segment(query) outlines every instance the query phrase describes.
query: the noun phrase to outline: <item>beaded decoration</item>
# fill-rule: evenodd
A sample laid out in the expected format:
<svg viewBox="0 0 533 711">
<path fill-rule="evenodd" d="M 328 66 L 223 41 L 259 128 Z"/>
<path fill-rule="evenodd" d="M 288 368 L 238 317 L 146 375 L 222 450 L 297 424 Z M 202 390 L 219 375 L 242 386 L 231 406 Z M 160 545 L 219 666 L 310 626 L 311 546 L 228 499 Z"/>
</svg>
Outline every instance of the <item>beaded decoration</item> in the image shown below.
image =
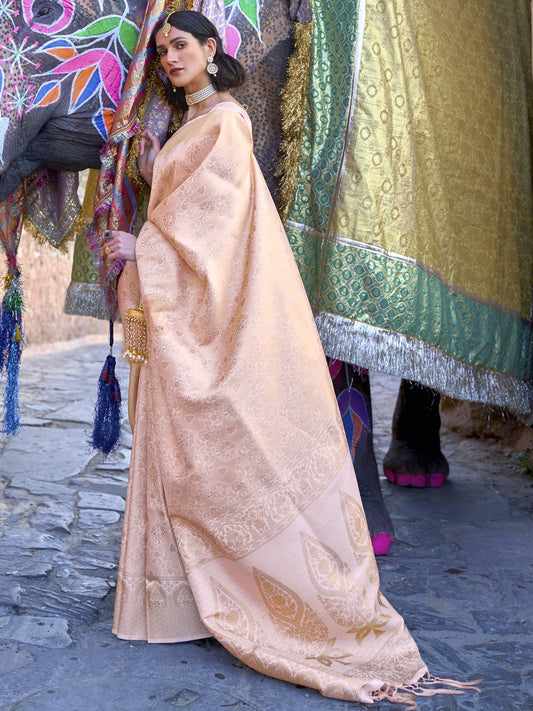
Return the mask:
<svg viewBox="0 0 533 711">
<path fill-rule="evenodd" d="M 212 84 L 208 84 L 207 86 L 200 90 L 191 94 L 185 94 L 185 97 L 187 105 L 190 106 L 200 102 L 204 100 L 217 92 L 216 87 Z"/>
</svg>

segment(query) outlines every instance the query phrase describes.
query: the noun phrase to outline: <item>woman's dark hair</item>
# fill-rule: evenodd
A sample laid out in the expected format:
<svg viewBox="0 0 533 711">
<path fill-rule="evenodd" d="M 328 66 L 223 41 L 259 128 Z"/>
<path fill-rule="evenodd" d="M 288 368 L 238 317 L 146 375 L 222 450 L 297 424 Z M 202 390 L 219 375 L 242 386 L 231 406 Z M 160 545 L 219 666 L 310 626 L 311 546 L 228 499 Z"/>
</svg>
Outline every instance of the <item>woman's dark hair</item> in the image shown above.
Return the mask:
<svg viewBox="0 0 533 711">
<path fill-rule="evenodd" d="M 194 11 L 177 11 L 171 14 L 163 16 L 156 25 L 153 32 L 153 38 L 167 21 L 173 27 L 193 35 L 202 45 L 206 45 L 208 38 L 216 39 L 216 52 L 214 56 L 214 61 L 218 67 L 218 73 L 212 76 L 211 80 L 217 91 L 223 91 L 240 86 L 245 81 L 245 70 L 240 62 L 224 51 L 221 39 L 215 26 L 201 13 Z M 185 98 L 185 90 L 181 87 L 177 87 L 175 93 L 169 83 L 165 81 L 167 87 L 169 99 L 171 103 L 185 110 L 188 108 Z"/>
</svg>

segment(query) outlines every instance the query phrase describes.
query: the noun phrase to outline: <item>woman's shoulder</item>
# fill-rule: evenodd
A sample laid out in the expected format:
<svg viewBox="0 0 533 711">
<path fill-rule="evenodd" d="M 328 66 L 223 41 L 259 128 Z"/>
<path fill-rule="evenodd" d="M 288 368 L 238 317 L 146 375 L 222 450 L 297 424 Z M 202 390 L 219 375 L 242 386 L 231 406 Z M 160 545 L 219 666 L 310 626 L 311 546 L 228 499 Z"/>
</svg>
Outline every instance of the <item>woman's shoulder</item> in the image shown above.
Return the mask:
<svg viewBox="0 0 533 711">
<path fill-rule="evenodd" d="M 251 123 L 250 119 L 246 110 L 242 105 L 237 102 L 228 100 L 217 103 L 211 110 L 210 113 L 217 111 L 223 111 L 230 112 L 239 116 L 244 120 L 251 130 Z"/>
<path fill-rule="evenodd" d="M 185 121 L 181 129 L 177 132 L 183 140 L 187 138 L 198 138 L 198 136 L 207 132 L 215 136 L 221 133 L 227 136 L 231 135 L 244 137 L 253 146 L 253 135 L 251 122 L 245 108 L 238 103 L 230 100 L 225 100 L 213 105 L 208 111 Z"/>
</svg>

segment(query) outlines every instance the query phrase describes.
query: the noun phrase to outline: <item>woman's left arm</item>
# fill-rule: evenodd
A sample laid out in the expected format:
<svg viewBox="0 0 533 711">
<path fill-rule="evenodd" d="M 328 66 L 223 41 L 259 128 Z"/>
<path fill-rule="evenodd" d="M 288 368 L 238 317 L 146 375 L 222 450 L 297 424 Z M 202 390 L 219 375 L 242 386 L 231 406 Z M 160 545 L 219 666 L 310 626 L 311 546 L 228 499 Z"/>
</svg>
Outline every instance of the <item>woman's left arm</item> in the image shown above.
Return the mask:
<svg viewBox="0 0 533 711">
<path fill-rule="evenodd" d="M 136 237 L 132 234 L 122 231 L 111 231 L 112 238 L 105 242 L 105 251 L 108 260 L 113 261 L 117 259 L 136 261 L 135 247 L 136 245 Z"/>
</svg>

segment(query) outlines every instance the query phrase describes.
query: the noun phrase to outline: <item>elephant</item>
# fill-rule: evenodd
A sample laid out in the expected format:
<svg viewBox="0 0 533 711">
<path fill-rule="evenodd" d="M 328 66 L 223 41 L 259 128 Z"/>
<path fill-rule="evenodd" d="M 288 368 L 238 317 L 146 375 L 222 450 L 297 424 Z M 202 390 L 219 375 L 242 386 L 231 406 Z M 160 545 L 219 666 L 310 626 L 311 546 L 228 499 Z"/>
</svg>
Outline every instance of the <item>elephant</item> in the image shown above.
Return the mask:
<svg viewBox="0 0 533 711">
<path fill-rule="evenodd" d="M 44 170 L 43 180 L 55 176 L 73 176 L 78 169 L 100 166 L 100 150 L 108 136 L 113 114 L 142 19 L 143 4 L 105 0 L 64 3 L 54 0 L 11 0 L 0 20 L 0 29 L 7 40 L 1 49 L 0 81 L 3 87 L 0 120 L 0 200 L 6 200 L 34 170 Z M 251 70 L 248 85 L 234 95 L 248 107 L 254 127 L 255 149 L 273 195 L 281 198 L 274 169 L 278 160 L 281 119 L 278 97 L 284 82 L 284 68 L 291 49 L 290 33 L 293 21 L 306 22 L 310 19 L 310 5 L 294 0 L 267 0 L 263 3 L 226 2 L 226 16 L 233 33 L 228 35 L 238 58 Z M 325 350 L 330 359 L 330 370 L 349 442 L 375 552 L 384 555 L 392 542 L 393 528 L 383 500 L 372 439 L 372 412 L 368 370 L 351 364 L 362 361 L 326 344 Z M 393 420 L 391 445 L 384 462 L 385 475 L 396 485 L 442 486 L 449 470 L 439 442 L 439 393 L 434 389 L 416 384 L 413 379 L 402 381 Z M 299 260 L 298 245 L 290 236 L 294 215 L 288 214 L 288 233 L 305 282 L 305 265 Z M 314 0 L 311 8 L 319 27 L 326 4 Z M 359 4 L 354 0 L 343 9 L 355 18 Z M 309 71 L 314 73 L 321 57 L 311 53 Z M 340 38 L 346 28 L 336 25 Z"/>
</svg>

